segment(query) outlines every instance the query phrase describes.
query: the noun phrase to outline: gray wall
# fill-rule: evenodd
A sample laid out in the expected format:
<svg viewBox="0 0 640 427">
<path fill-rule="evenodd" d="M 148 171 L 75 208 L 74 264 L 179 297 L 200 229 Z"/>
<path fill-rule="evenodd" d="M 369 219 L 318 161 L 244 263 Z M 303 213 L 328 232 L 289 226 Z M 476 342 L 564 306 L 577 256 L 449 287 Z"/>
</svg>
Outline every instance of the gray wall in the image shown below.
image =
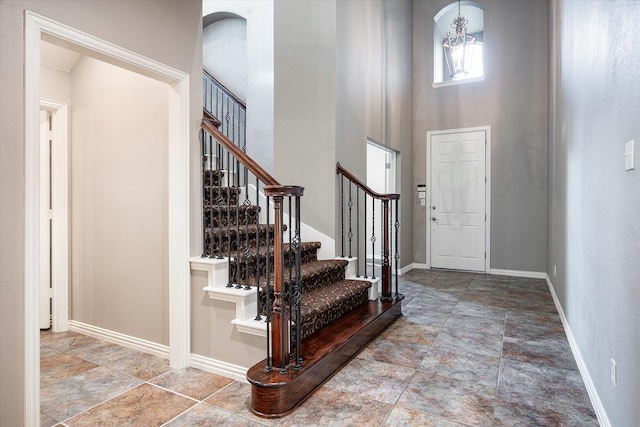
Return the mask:
<svg viewBox="0 0 640 427">
<path fill-rule="evenodd" d="M 329 236 L 333 235 L 335 216 L 326 214 L 334 211 L 335 139 L 335 121 L 336 99 L 335 81 L 336 71 L 336 1 L 302 2 L 295 0 L 275 1 L 274 9 L 274 176 L 281 184 L 305 186 L 305 194 L 302 200 L 302 222 Z"/>
<path fill-rule="evenodd" d="M 546 158 L 547 154 L 548 16 L 548 2 L 543 0 L 477 0 L 484 11 L 485 81 L 433 89 L 433 18 L 450 0 L 416 1 L 413 8 L 414 28 L 414 121 L 413 178 L 415 184 L 426 184 L 426 135 L 428 131 L 490 125 L 492 134 L 491 241 L 491 268 L 542 272 L 546 271 L 547 218 Z M 415 201 L 413 213 L 413 263 L 426 263 L 426 207 L 422 207 Z"/>
<path fill-rule="evenodd" d="M 0 5 L 0 49 L 2 56 L 0 63 L 0 234 L 0 378 L 0 413 L 2 426 L 19 426 L 24 424 L 24 220 L 25 214 L 24 199 L 24 79 L 23 75 L 24 53 L 24 10 L 28 9 L 193 75 L 199 76 L 202 69 L 201 47 L 202 5 L 200 1 L 169 0 L 158 2 L 144 0 L 122 1 L 115 0 L 84 2 L 73 0 L 58 0 L 9 1 L 1 0 Z M 191 78 L 191 135 L 195 158 L 197 163 L 198 132 L 201 115 L 201 78 Z"/>
<path fill-rule="evenodd" d="M 640 3 L 632 1 L 562 1 L 553 3 L 552 90 L 549 160 L 549 233 L 548 273 L 565 313 L 568 323 L 611 424 L 619 427 L 640 425 L 640 317 L 638 308 L 640 303 L 640 163 L 638 152 L 640 137 L 640 68 L 637 63 L 640 53 L 637 37 Z M 635 171 L 624 171 L 624 143 L 632 139 L 636 141 Z M 618 366 L 618 388 L 613 389 L 610 378 L 610 361 L 613 357 Z M 553 274 L 553 265 L 557 266 L 557 275 Z"/>
<path fill-rule="evenodd" d="M 411 263 L 412 226 L 412 156 L 413 122 L 412 36 L 411 1 L 388 0 L 384 1 L 337 1 L 336 66 L 337 70 L 336 123 L 336 148 L 335 159 L 362 180 L 366 181 L 366 141 L 369 137 L 400 152 L 400 174 L 398 182 L 401 195 L 401 253 L 400 267 Z M 335 234 L 339 237 L 340 225 L 337 220 Z M 336 216 L 339 216 L 339 206 L 336 206 Z"/>
</svg>

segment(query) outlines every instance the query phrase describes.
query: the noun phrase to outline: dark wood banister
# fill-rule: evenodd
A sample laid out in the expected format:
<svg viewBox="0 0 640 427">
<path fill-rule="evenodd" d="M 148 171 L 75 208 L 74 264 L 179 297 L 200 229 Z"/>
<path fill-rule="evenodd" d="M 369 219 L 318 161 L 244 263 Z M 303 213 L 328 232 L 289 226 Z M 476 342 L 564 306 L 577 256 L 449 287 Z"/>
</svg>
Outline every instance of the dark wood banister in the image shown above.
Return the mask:
<svg viewBox="0 0 640 427">
<path fill-rule="evenodd" d="M 342 167 L 339 161 L 336 165 L 336 173 L 341 174 L 347 178 L 372 197 L 383 200 L 400 200 L 400 194 L 381 194 L 376 192 L 369 187 L 350 172 Z"/>
<path fill-rule="evenodd" d="M 222 146 L 264 184 L 264 194 L 273 199 L 275 216 L 274 225 L 274 290 L 274 300 L 271 313 L 271 340 L 273 347 L 272 361 L 274 366 L 284 369 L 289 362 L 288 350 L 289 346 L 288 325 L 290 317 L 283 299 L 283 282 L 284 262 L 282 209 L 284 197 L 294 197 L 299 201 L 304 192 L 304 187 L 288 185 L 282 185 L 229 139 L 217 128 L 219 121 L 212 115 L 203 109 L 203 116 L 201 127 L 216 139 L 218 143 Z"/>
<path fill-rule="evenodd" d="M 390 233 L 389 226 L 390 222 L 389 205 L 390 201 L 396 200 L 396 207 L 400 198 L 400 194 L 381 194 L 374 191 L 350 172 L 342 167 L 339 162 L 336 165 L 336 174 L 340 174 L 345 177 L 373 198 L 381 200 L 382 206 L 382 220 L 385 225 L 383 228 L 382 255 L 382 295 L 381 300 L 388 301 L 392 300 L 391 291 L 391 278 L 390 255 Z"/>
<path fill-rule="evenodd" d="M 227 150 L 261 181 L 266 185 L 280 186 L 280 183 L 245 153 L 220 131 L 214 124 L 215 118 L 204 109 L 204 115 L 201 126 L 205 130 L 210 134 Z"/>
<path fill-rule="evenodd" d="M 203 73 L 209 78 L 215 82 L 216 84 L 239 104 L 243 106 L 246 111 L 246 103 L 243 101 L 234 93 L 225 86 L 218 80 L 210 74 L 205 70 L 203 70 Z"/>
</svg>

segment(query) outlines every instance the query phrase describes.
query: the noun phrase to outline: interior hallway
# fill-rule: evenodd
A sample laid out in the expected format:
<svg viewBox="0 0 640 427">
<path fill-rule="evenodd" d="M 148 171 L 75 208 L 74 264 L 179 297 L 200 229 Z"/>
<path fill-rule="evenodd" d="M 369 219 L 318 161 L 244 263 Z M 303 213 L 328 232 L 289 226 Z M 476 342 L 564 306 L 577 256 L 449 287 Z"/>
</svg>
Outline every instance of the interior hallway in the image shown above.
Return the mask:
<svg viewBox="0 0 640 427">
<path fill-rule="evenodd" d="M 219 425 L 250 426 L 274 425 L 395 426 L 415 425 L 451 427 L 458 426 L 594 426 L 598 423 L 545 281 L 479 274 L 428 270 L 414 270 L 401 277 L 399 290 L 407 296 L 403 302 L 403 316 L 290 415 L 281 419 L 267 420 L 253 416 L 248 408 L 250 385 L 195 369 L 172 370 L 166 360 L 75 333 L 41 332 L 41 409 L 43 426 L 215 426 Z"/>
</svg>

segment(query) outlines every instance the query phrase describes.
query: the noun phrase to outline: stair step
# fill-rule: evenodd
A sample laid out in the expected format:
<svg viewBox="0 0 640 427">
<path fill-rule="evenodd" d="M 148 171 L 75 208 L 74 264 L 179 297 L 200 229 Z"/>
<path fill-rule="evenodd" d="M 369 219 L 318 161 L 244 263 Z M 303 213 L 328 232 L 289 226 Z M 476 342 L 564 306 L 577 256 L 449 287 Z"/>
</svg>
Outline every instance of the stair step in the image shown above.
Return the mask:
<svg viewBox="0 0 640 427">
<path fill-rule="evenodd" d="M 304 338 L 337 320 L 352 310 L 368 301 L 368 290 L 371 285 L 370 282 L 354 280 L 344 280 L 326 285 L 310 293 L 306 293 L 302 299 L 301 306 L 301 337 Z"/>
<path fill-rule="evenodd" d="M 370 301 L 360 306 L 333 323 L 311 335 L 301 342 L 301 352 L 304 358 L 300 371 L 290 369 L 283 375 L 276 367 L 265 373 L 266 359 L 250 368 L 247 374 L 247 378 L 252 387 L 251 409 L 254 414 L 266 418 L 277 418 L 287 415 L 312 394 L 314 390 L 326 381 L 345 365 L 375 337 L 402 315 L 400 299 L 386 302 Z"/>
</svg>

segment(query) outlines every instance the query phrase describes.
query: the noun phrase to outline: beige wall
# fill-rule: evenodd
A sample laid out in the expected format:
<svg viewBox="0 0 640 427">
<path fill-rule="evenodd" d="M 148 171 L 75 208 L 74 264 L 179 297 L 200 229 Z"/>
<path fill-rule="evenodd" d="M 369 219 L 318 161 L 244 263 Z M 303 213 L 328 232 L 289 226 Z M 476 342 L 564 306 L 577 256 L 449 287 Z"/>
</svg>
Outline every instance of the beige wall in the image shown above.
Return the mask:
<svg viewBox="0 0 640 427">
<path fill-rule="evenodd" d="M 19 426 L 24 424 L 24 219 L 24 79 L 23 75 L 24 53 L 24 9 L 30 10 L 185 72 L 191 74 L 191 110 L 190 127 L 193 151 L 191 157 L 196 165 L 198 161 L 198 131 L 201 117 L 201 60 L 202 3 L 196 0 L 167 0 L 160 2 L 148 0 L 101 0 L 84 2 L 73 0 L 35 0 L 31 1 L 1 0 L 0 5 L 0 50 L 2 54 L 0 65 L 0 306 L 0 417 L 2 426 Z M 199 216 L 197 208 L 192 210 L 192 216 Z"/>
<path fill-rule="evenodd" d="M 168 85 L 92 58 L 83 56 L 71 73 L 71 145 L 70 149 L 71 257 L 71 319 L 156 343 L 168 345 L 168 253 L 167 204 L 168 98 L 170 89 Z"/>
<path fill-rule="evenodd" d="M 266 339 L 239 332 L 236 326 L 230 322 L 236 318 L 236 303 L 211 299 L 201 288 L 207 286 L 207 273 L 200 271 L 191 271 L 191 353 L 199 355 L 238 366 L 248 368 L 266 358 Z M 224 347 L 220 344 L 224 342 Z"/>
</svg>

